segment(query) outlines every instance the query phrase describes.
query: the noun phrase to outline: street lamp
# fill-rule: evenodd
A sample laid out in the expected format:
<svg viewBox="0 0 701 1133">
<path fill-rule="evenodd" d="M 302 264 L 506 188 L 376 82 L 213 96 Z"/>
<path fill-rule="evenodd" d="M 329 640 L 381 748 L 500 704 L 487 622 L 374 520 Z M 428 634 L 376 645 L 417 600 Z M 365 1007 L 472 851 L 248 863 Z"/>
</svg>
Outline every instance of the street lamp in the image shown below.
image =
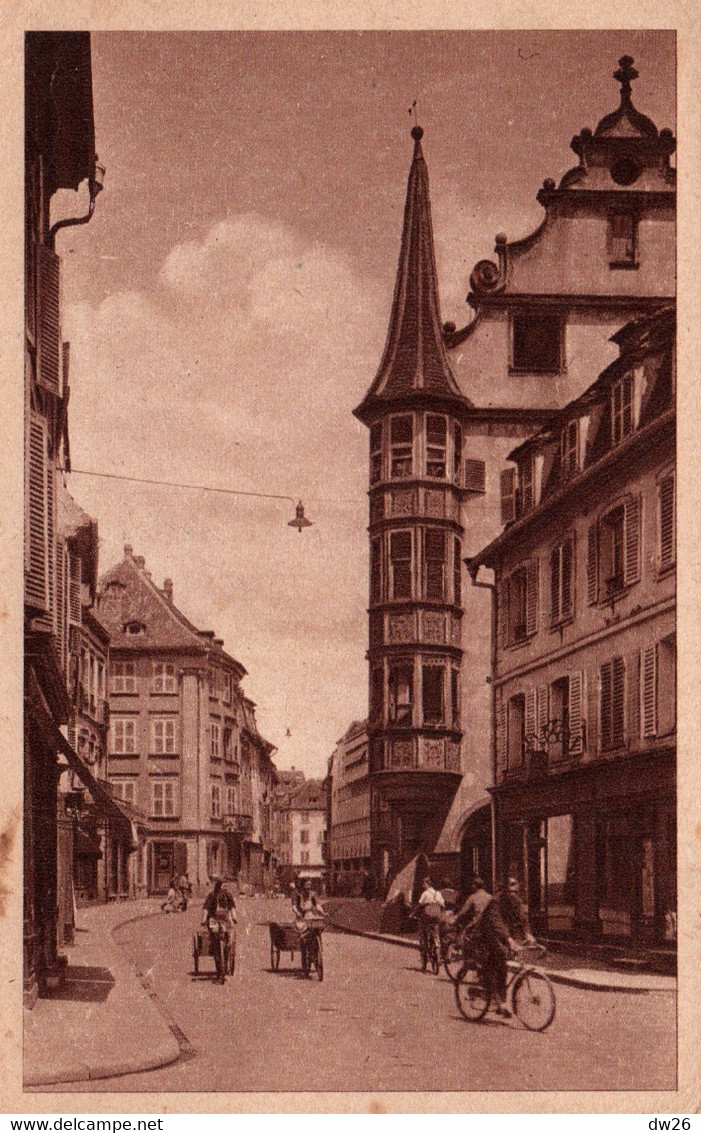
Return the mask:
<svg viewBox="0 0 701 1133">
<path fill-rule="evenodd" d="M 49 246 L 52 250 L 55 245 L 55 235 L 62 228 L 89 223 L 93 215 L 97 196 L 103 190 L 106 167 L 98 161 L 96 154 L 93 170 L 88 180 L 89 196 L 89 208 L 87 214 L 81 217 L 69 218 L 57 221 L 50 229 L 48 239 Z"/>
<path fill-rule="evenodd" d="M 299 533 L 301 533 L 302 529 L 314 525 L 305 517 L 304 510 L 304 506 L 300 500 L 296 506 L 296 511 L 295 518 L 288 522 L 288 526 L 296 527 Z"/>
</svg>

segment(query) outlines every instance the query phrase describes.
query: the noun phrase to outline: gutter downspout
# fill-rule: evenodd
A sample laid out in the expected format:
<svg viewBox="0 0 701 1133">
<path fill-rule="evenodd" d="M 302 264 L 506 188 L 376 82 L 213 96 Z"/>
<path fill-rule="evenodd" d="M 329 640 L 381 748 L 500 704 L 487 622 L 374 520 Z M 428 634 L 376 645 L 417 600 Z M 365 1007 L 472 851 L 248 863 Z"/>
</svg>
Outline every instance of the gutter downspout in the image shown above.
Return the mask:
<svg viewBox="0 0 701 1133">
<path fill-rule="evenodd" d="M 470 575 L 471 587 L 489 589 L 492 593 L 491 606 L 491 673 L 490 679 L 491 687 L 491 712 L 492 722 L 490 742 L 490 753 L 493 784 L 496 785 L 496 710 L 494 677 L 496 673 L 497 649 L 497 588 L 495 583 L 481 582 L 476 580 L 481 564 L 474 565 L 471 558 L 464 559 Z M 496 892 L 496 806 L 494 795 L 490 793 L 491 836 L 492 842 L 492 892 Z"/>
</svg>

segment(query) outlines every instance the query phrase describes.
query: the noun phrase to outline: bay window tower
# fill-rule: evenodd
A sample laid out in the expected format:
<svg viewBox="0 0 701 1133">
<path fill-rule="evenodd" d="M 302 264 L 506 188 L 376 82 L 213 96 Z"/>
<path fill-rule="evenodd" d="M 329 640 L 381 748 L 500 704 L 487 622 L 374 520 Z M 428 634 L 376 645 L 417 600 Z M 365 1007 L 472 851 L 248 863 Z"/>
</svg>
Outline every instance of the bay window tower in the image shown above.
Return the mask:
<svg viewBox="0 0 701 1133">
<path fill-rule="evenodd" d="M 472 470 L 463 453 L 463 421 L 472 404 L 460 392 L 448 363 L 441 332 L 427 170 L 421 147 L 422 129 L 413 127 L 414 151 L 409 178 L 397 277 L 386 347 L 376 378 L 355 414 L 369 428 L 369 732 L 371 791 L 371 862 L 375 880 L 383 881 L 419 851 L 432 852 L 461 780 L 462 559 L 461 501 L 468 490 Z"/>
</svg>

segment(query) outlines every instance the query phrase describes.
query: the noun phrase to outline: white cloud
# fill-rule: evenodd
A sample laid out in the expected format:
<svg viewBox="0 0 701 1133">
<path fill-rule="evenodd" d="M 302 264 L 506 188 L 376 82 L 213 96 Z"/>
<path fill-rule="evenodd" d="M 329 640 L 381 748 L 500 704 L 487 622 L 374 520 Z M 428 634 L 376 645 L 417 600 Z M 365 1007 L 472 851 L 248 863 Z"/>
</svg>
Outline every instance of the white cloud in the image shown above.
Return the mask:
<svg viewBox="0 0 701 1133">
<path fill-rule="evenodd" d="M 204 628 L 215 628 L 251 672 L 246 684 L 273 743 L 293 731 L 281 758 L 318 773 L 351 718 L 365 713 L 366 581 L 366 435 L 350 415 L 373 378 L 384 340 L 388 311 L 381 287 L 362 276 L 347 256 L 328 246 L 306 244 L 295 231 L 250 212 L 218 222 L 202 240 L 173 247 L 149 293 L 120 292 L 98 304 L 79 302 L 66 310 L 66 335 L 72 342 L 71 449 L 75 467 L 302 497 L 315 526 L 300 536 L 285 524 L 293 514 L 292 504 L 183 492 L 74 477 L 70 489 L 100 522 L 102 569 L 120 558 L 123 541 L 131 542 L 157 578 L 174 577 L 177 603 Z"/>
</svg>

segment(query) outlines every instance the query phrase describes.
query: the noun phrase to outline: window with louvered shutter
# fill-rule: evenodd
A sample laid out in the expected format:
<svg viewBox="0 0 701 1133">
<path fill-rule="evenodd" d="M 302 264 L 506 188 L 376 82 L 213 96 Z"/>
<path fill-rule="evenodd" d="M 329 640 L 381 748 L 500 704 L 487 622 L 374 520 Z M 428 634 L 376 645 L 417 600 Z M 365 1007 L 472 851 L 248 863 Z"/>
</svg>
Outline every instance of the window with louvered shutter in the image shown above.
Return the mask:
<svg viewBox="0 0 701 1133">
<path fill-rule="evenodd" d="M 390 444 L 391 448 L 390 461 L 390 474 L 392 479 L 406 479 L 411 477 L 413 462 L 413 419 L 411 415 L 403 415 L 390 418 Z"/>
<path fill-rule="evenodd" d="M 526 708 L 525 697 L 522 693 L 509 698 L 508 705 L 507 734 L 507 764 L 509 768 L 520 766 L 524 756 L 526 721 Z"/>
<path fill-rule="evenodd" d="M 537 748 L 537 712 L 536 689 L 531 689 L 526 693 L 525 701 L 524 747 L 533 750 Z"/>
<path fill-rule="evenodd" d="M 460 477 L 462 462 L 463 435 L 461 426 L 457 422 L 454 426 L 453 469 L 453 479 L 456 484 L 460 484 Z"/>
<path fill-rule="evenodd" d="M 411 597 L 412 591 L 412 538 L 410 530 L 401 532 L 393 532 L 390 536 L 390 552 L 392 587 L 392 599 L 406 599 Z"/>
<path fill-rule="evenodd" d="M 645 647 L 641 652 L 640 665 L 641 679 L 640 683 L 641 689 L 640 709 L 641 713 L 641 733 L 643 738 L 654 737 L 657 733 L 657 646 L 653 644 Z"/>
<path fill-rule="evenodd" d="M 465 489 L 475 492 L 484 493 L 486 490 L 486 465 L 484 460 L 466 459 L 464 463 L 464 485 Z"/>
<path fill-rule="evenodd" d="M 47 472 L 48 464 L 47 445 L 48 433 L 45 418 L 30 410 L 29 431 L 27 442 L 27 478 L 25 507 L 26 511 L 25 601 L 32 607 L 45 612 L 49 609 L 48 576 L 48 525 Z"/>
<path fill-rule="evenodd" d="M 507 767 L 507 706 L 500 689 L 498 695 L 495 705 L 497 740 L 496 750 L 497 760 L 497 772 L 503 774 Z"/>
<path fill-rule="evenodd" d="M 633 432 L 633 392 L 634 382 L 633 375 L 629 374 L 613 385 L 611 393 L 611 428 L 612 444 L 616 445 Z"/>
<path fill-rule="evenodd" d="M 601 688 L 601 703 L 600 707 L 601 727 L 600 740 L 602 750 L 615 750 L 623 745 L 625 737 L 625 665 L 623 659 L 619 657 L 603 665 L 600 672 Z"/>
<path fill-rule="evenodd" d="M 635 495 L 628 498 L 625 503 L 625 584 L 630 585 L 638 581 L 640 576 L 641 500 L 639 496 Z"/>
<path fill-rule="evenodd" d="M 69 622 L 77 626 L 81 626 L 82 620 L 81 579 L 81 560 L 77 555 L 69 554 L 69 583 L 68 587 L 69 609 Z"/>
<path fill-rule="evenodd" d="M 537 731 L 539 740 L 542 740 L 546 733 L 548 724 L 549 699 L 548 694 L 548 687 L 547 685 L 538 687 L 537 694 Z"/>
<path fill-rule="evenodd" d="M 675 491 L 674 474 L 670 474 L 659 483 L 659 557 L 660 569 L 663 570 L 673 565 L 676 557 L 675 506 Z"/>
<path fill-rule="evenodd" d="M 446 550 L 445 532 L 437 530 L 426 530 L 424 536 L 425 598 L 432 600 L 445 601 L 445 572 Z"/>
<path fill-rule="evenodd" d="M 569 537 L 552 550 L 550 558 L 551 616 L 551 622 L 555 624 L 571 615 L 572 611 L 572 580 L 573 558 L 573 540 Z"/>
<path fill-rule="evenodd" d="M 67 647 L 68 635 L 67 612 L 67 594 L 66 590 L 67 578 L 67 556 L 63 542 L 58 542 L 56 549 L 56 592 L 55 615 L 55 633 L 57 638 L 61 668 L 65 671 L 67 670 Z"/>
<path fill-rule="evenodd" d="M 508 640 L 510 644 L 514 644 L 525 641 L 528 635 L 527 622 L 527 597 L 528 589 L 526 569 L 520 569 L 512 573 L 508 581 Z"/>
<path fill-rule="evenodd" d="M 538 627 L 537 623 L 538 613 L 538 581 L 539 575 L 538 570 L 539 564 L 537 559 L 531 559 L 527 565 L 526 570 L 526 631 L 528 636 L 535 634 Z"/>
<path fill-rule="evenodd" d="M 515 520 L 516 473 L 515 469 L 505 469 L 500 474 L 501 519 L 502 524 L 506 524 Z"/>
<path fill-rule="evenodd" d="M 583 755 L 585 748 L 584 694 L 584 678 L 582 672 L 574 672 L 569 675 L 567 695 L 567 711 L 566 734 L 562 736 L 564 745 L 569 754 Z"/>
<path fill-rule="evenodd" d="M 426 475 L 430 478 L 444 479 L 446 475 L 447 419 L 443 416 L 428 414 L 426 418 Z"/>
<path fill-rule="evenodd" d="M 519 463 L 518 470 L 518 508 L 519 514 L 523 514 L 532 508 L 534 504 L 534 483 L 533 476 L 534 468 L 533 455 L 527 457 Z"/>
<path fill-rule="evenodd" d="M 48 246 L 42 245 L 39 251 L 39 291 L 40 301 L 38 331 L 38 360 L 37 379 L 39 384 L 58 397 L 60 390 L 60 318 L 59 309 L 60 259 Z"/>
<path fill-rule="evenodd" d="M 509 587 L 508 580 L 504 579 L 499 583 L 498 590 L 498 606 L 497 613 L 499 633 L 499 644 L 502 649 L 506 648 L 509 643 Z"/>
<path fill-rule="evenodd" d="M 587 537 L 587 600 L 589 605 L 595 604 L 598 599 L 598 525 L 595 523 L 588 528 Z"/>
</svg>

